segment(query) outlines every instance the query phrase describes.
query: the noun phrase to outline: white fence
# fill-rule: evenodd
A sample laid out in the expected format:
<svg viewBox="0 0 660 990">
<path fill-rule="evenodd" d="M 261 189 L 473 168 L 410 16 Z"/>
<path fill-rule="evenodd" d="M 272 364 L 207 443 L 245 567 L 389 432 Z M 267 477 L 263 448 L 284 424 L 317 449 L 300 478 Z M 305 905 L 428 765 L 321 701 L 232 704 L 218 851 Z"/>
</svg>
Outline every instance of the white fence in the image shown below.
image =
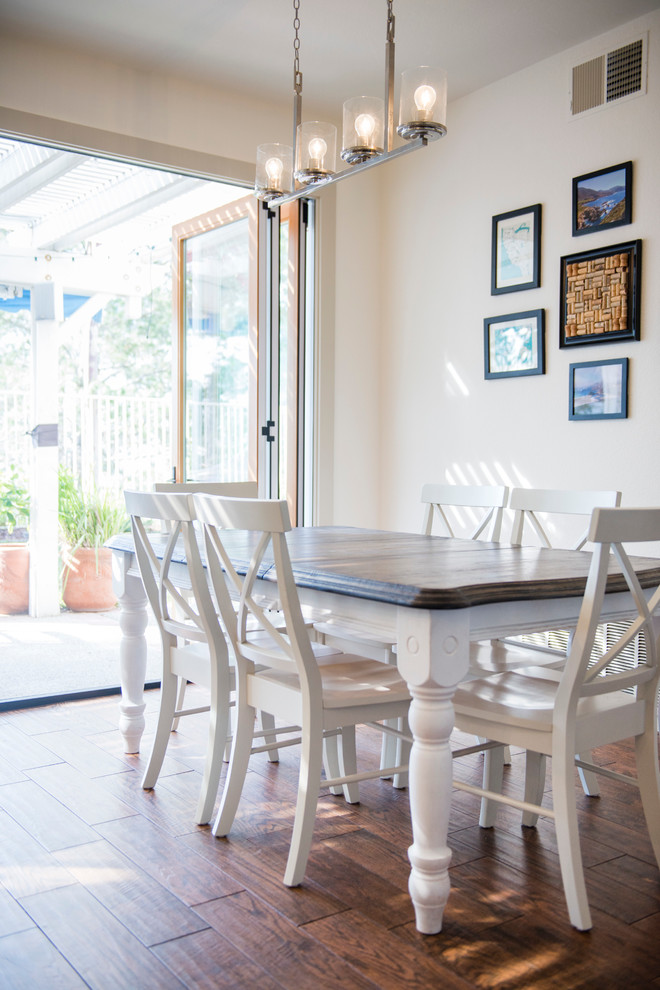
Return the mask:
<svg viewBox="0 0 660 990">
<path fill-rule="evenodd" d="M 94 480 L 99 488 L 120 494 L 124 488 L 149 489 L 156 480 L 170 480 L 172 475 L 171 430 L 171 404 L 169 399 L 133 398 L 121 396 L 86 396 L 76 393 L 61 396 L 59 423 L 60 462 L 84 483 Z M 247 408 L 241 404 L 209 403 L 190 411 L 189 419 L 195 423 L 197 441 L 213 436 L 217 439 L 214 446 L 220 450 L 217 480 L 233 480 L 247 477 Z M 24 480 L 29 478 L 32 442 L 28 432 L 33 426 L 30 397 L 26 392 L 0 392 L 0 478 L 6 476 L 12 463 Z"/>
</svg>

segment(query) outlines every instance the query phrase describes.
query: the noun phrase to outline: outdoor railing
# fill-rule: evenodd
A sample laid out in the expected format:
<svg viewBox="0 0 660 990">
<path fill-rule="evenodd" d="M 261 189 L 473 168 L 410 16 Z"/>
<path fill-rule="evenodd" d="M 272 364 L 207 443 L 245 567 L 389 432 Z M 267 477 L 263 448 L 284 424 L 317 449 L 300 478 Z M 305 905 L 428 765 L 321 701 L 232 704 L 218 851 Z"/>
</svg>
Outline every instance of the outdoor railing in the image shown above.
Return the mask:
<svg viewBox="0 0 660 990">
<path fill-rule="evenodd" d="M 149 489 L 156 480 L 170 480 L 172 475 L 171 430 L 171 399 L 94 395 L 86 397 L 79 393 L 63 395 L 60 402 L 59 433 L 60 463 L 69 469 L 84 485 L 93 482 L 101 489 L 120 494 L 124 488 Z M 206 403 L 189 410 L 189 420 L 195 424 L 195 438 L 188 436 L 189 443 L 211 437 L 215 438 L 212 446 L 218 451 L 217 480 L 234 480 L 247 478 L 247 407 L 241 403 Z M 26 482 L 29 478 L 32 444 L 28 431 L 34 426 L 29 393 L 0 391 L 0 478 L 7 475 L 12 464 Z"/>
</svg>

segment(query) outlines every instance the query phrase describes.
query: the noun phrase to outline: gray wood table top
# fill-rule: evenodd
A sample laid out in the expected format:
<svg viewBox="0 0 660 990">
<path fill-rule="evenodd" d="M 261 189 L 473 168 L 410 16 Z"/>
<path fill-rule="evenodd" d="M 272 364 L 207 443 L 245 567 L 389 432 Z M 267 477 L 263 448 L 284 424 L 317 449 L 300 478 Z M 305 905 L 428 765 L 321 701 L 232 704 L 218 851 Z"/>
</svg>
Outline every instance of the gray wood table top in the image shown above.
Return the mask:
<svg viewBox="0 0 660 990">
<path fill-rule="evenodd" d="M 503 602 L 581 596 L 584 592 L 591 556 L 590 552 L 513 546 L 486 542 L 346 527 L 307 527 L 292 530 L 287 536 L 296 583 L 303 587 L 403 606 L 428 609 L 451 609 Z M 635 557 L 634 562 L 642 587 L 657 586 L 660 582 L 660 559 Z M 252 546 L 252 535 L 231 533 L 228 540 L 238 570 Z M 626 591 L 626 584 L 613 557 L 608 587 L 609 592 Z M 128 552 L 133 548 L 131 534 L 120 534 L 105 544 L 113 549 Z M 261 574 L 267 581 L 269 567 Z M 179 562 L 186 563 L 181 554 Z"/>
</svg>

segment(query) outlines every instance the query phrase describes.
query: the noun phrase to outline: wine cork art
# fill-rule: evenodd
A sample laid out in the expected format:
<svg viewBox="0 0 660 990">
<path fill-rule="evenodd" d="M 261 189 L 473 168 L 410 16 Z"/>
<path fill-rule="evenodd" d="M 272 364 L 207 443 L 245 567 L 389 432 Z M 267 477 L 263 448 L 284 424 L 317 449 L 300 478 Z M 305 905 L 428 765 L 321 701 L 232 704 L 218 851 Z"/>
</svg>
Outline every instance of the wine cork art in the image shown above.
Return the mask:
<svg viewBox="0 0 660 990">
<path fill-rule="evenodd" d="M 628 330 L 628 287 L 630 258 L 628 252 L 573 263 L 566 266 L 566 297 L 565 333 L 567 338 L 623 331 Z"/>
<path fill-rule="evenodd" d="M 641 241 L 634 241 L 604 249 L 566 256 L 561 259 L 561 298 L 560 347 L 617 339 L 639 339 L 639 306 L 641 251 Z"/>
</svg>

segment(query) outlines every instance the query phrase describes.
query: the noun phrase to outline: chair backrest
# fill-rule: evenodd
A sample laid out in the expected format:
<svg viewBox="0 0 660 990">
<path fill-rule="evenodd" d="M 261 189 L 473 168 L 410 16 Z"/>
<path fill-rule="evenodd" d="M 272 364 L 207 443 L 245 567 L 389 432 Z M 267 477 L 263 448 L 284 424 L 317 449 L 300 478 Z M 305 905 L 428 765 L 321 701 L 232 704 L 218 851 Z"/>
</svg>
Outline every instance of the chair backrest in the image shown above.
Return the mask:
<svg viewBox="0 0 660 990">
<path fill-rule="evenodd" d="M 592 515 L 588 537 L 594 548 L 578 623 L 558 690 L 555 720 L 561 722 L 575 707 L 580 698 L 629 689 L 635 692 L 637 705 L 646 707 L 640 711 L 640 724 L 649 729 L 648 719 L 655 727 L 655 702 L 658 686 L 658 636 L 660 621 L 652 616 L 660 604 L 660 586 L 646 592 L 642 588 L 622 543 L 660 541 L 660 508 L 597 508 Z M 615 644 L 596 650 L 598 625 L 602 623 L 601 614 L 608 576 L 612 570 L 612 553 L 618 562 L 630 593 L 632 614 L 637 615 Z M 621 653 L 640 634 L 646 651 L 639 651 L 633 667 L 628 660 L 623 670 L 619 660 Z"/>
<path fill-rule="evenodd" d="M 242 498 L 256 498 L 258 494 L 258 485 L 256 481 L 249 481 L 245 482 L 159 482 L 154 484 L 154 491 L 158 492 L 181 493 L 201 493 Z"/>
<path fill-rule="evenodd" d="M 303 688 L 316 693 L 313 697 L 320 699 L 320 676 L 303 616 L 293 575 L 285 534 L 292 528 L 286 500 L 236 499 L 203 495 L 193 495 L 197 518 L 202 526 L 211 581 L 222 619 L 233 645 L 238 664 L 260 664 L 297 674 Z M 271 597 L 270 587 L 277 596 L 279 610 L 277 628 L 271 620 L 268 606 L 264 607 L 261 590 L 255 588 L 256 582 L 266 575 L 268 582 L 267 599 Z M 244 560 L 239 568 L 232 561 L 237 555 Z M 238 592 L 237 605 L 232 603 L 232 593 Z M 236 531 L 240 531 L 240 547 L 235 541 Z"/>
<path fill-rule="evenodd" d="M 443 528 L 443 535 L 454 537 L 455 533 L 445 509 L 451 507 L 470 509 L 484 509 L 478 516 L 476 526 L 469 534 L 469 539 L 476 539 L 483 534 L 484 539 L 496 542 L 500 539 L 504 508 L 507 502 L 508 490 L 507 486 L 458 485 L 444 484 L 425 484 L 422 489 L 421 500 L 425 505 L 422 534 L 431 535 L 435 521 L 439 522 Z"/>
<path fill-rule="evenodd" d="M 590 521 L 593 510 L 599 507 L 610 508 L 620 506 L 621 492 L 615 491 L 530 489 L 526 488 L 512 488 L 508 507 L 514 511 L 510 542 L 516 546 L 522 545 L 523 533 L 526 523 L 530 526 L 536 534 L 542 545 L 548 548 L 554 546 L 537 514 L 542 513 L 561 515 L 582 515 L 588 517 L 586 527 L 578 539 L 571 545 L 570 549 L 581 549 L 588 540 Z"/>
<path fill-rule="evenodd" d="M 141 576 L 149 602 L 163 637 L 180 637 L 195 641 L 207 642 L 217 650 L 216 656 L 221 658 L 227 655 L 226 641 L 218 625 L 206 575 L 199 550 L 194 524 L 194 504 L 190 495 L 176 492 L 144 492 L 124 491 L 125 501 L 130 517 L 136 555 Z M 183 552 L 186 565 L 183 580 L 177 582 L 172 569 Z M 162 533 L 150 532 L 147 521 L 158 521 L 166 525 L 166 531 Z M 194 597 L 188 595 L 188 580 Z"/>
</svg>

